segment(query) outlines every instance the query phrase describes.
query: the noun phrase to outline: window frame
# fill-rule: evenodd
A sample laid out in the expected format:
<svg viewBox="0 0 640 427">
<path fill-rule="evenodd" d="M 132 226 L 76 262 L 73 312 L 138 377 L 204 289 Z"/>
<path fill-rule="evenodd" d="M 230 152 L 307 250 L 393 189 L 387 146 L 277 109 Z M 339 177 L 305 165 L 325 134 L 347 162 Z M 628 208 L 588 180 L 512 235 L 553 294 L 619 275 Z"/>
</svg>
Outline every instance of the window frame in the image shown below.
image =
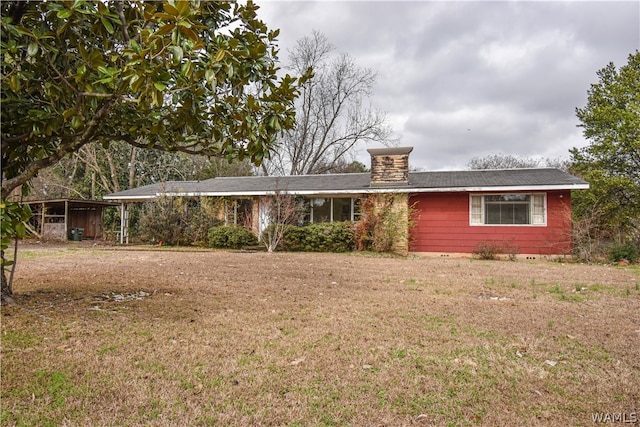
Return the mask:
<svg viewBox="0 0 640 427">
<path fill-rule="evenodd" d="M 244 221 L 241 221 L 242 213 L 249 213 L 249 215 L 253 215 L 253 206 L 255 202 L 253 198 L 247 197 L 224 198 L 224 222 L 225 226 L 245 226 L 246 216 L 243 217 Z M 243 205 L 245 205 L 243 210 Z"/>
<path fill-rule="evenodd" d="M 546 227 L 548 219 L 547 198 L 547 193 L 542 192 L 524 193 L 515 192 L 511 193 L 507 192 L 501 193 L 493 193 L 469 194 L 469 226 L 510 227 Z M 520 224 L 497 224 L 487 223 L 486 206 L 486 196 L 508 196 L 510 195 L 530 196 L 529 205 L 529 222 Z"/>
<path fill-rule="evenodd" d="M 316 196 L 308 199 L 310 208 L 309 222 L 314 223 L 318 222 L 315 218 L 315 207 L 314 207 L 316 199 L 323 199 L 329 202 L 329 216 L 328 221 L 320 221 L 323 222 L 339 222 L 334 219 L 334 199 L 350 200 L 350 211 L 349 216 L 351 217 L 347 221 L 351 222 L 355 222 L 359 220 L 361 215 L 360 208 L 360 203 L 356 201 L 360 198 L 354 197 L 348 197 Z"/>
</svg>

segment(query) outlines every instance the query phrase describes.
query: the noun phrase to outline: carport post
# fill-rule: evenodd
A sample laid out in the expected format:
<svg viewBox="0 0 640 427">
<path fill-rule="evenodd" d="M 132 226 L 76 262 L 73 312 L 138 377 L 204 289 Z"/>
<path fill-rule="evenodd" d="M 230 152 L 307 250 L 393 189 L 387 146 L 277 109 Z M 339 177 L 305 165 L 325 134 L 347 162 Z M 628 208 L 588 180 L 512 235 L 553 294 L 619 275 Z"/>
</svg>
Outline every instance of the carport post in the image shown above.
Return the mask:
<svg viewBox="0 0 640 427">
<path fill-rule="evenodd" d="M 126 243 L 127 245 L 129 242 L 129 204 L 121 203 L 120 212 L 120 244 Z"/>
<path fill-rule="evenodd" d="M 68 202 L 66 199 L 64 202 L 64 231 L 66 240 L 68 240 L 69 232 L 68 215 L 69 211 Z"/>
</svg>

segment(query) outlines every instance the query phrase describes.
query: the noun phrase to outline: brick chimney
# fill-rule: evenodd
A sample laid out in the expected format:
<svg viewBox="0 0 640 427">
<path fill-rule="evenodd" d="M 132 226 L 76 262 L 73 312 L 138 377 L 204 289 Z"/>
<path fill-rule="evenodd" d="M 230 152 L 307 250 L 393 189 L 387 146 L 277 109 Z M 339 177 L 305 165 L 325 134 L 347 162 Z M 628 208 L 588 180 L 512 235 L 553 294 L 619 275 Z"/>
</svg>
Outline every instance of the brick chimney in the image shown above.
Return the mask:
<svg viewBox="0 0 640 427">
<path fill-rule="evenodd" d="M 409 163 L 409 155 L 414 147 L 396 147 L 392 148 L 367 149 L 371 156 L 371 181 L 370 185 L 373 187 L 396 186 L 404 186 L 408 185 Z"/>
</svg>

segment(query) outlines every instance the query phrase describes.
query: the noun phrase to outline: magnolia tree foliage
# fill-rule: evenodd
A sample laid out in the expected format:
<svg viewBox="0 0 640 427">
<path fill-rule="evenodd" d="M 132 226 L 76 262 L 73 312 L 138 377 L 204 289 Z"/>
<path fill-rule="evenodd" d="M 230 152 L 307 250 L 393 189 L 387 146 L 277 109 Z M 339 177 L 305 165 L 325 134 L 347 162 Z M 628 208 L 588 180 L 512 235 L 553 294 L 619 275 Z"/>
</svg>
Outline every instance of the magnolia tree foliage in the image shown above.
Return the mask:
<svg viewBox="0 0 640 427">
<path fill-rule="evenodd" d="M 0 53 L 2 57 L 1 97 L 2 107 L 1 149 L 3 201 L 16 188 L 29 182 L 40 171 L 95 140 L 107 147 L 114 141 L 124 141 L 132 146 L 252 161 L 259 165 L 273 148 L 277 134 L 295 124 L 294 102 L 299 82 L 289 75 L 278 77 L 276 38 L 279 32 L 269 30 L 257 16 L 258 7 L 250 1 L 243 5 L 229 2 L 192 1 L 145 2 L 141 1 L 1 1 L 1 32 Z"/>
<path fill-rule="evenodd" d="M 259 164 L 272 148 L 278 132 L 295 124 L 293 102 L 296 96 L 296 80 L 288 75 L 280 79 L 277 75 L 277 50 L 273 44 L 278 32 L 269 30 L 256 16 L 257 7 L 250 2 L 245 6 L 226 2 L 122 2 L 69 1 L 65 2 L 2 2 L 2 152 L 3 170 L 2 195 L 27 182 L 39 171 L 91 141 L 99 141 L 106 145 L 117 139 L 140 147 L 241 159 L 247 157 Z"/>
<path fill-rule="evenodd" d="M 578 216 L 591 216 L 594 209 L 601 213 L 603 222 L 599 227 L 606 227 L 611 237 L 627 238 L 640 222 L 640 53 L 638 51 L 628 56 L 628 63 L 618 69 L 611 63 L 597 73 L 599 80 L 589 88 L 587 106 L 575 109 L 585 136 L 589 143 L 586 147 L 571 149 L 572 170 L 590 182 L 590 189 L 575 195 L 575 210 Z"/>
</svg>

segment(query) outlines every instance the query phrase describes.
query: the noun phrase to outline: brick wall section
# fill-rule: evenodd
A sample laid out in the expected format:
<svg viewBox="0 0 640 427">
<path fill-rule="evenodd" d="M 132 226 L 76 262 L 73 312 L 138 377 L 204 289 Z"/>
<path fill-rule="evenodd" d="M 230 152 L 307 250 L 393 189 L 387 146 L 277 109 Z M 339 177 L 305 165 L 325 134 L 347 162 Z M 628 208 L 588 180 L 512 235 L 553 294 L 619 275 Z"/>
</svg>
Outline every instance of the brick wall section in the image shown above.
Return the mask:
<svg viewBox="0 0 640 427">
<path fill-rule="evenodd" d="M 396 148 L 372 149 L 367 149 L 371 156 L 371 186 L 395 186 L 408 184 L 409 170 L 409 154 L 412 150 L 412 147 L 398 147 Z"/>
</svg>

